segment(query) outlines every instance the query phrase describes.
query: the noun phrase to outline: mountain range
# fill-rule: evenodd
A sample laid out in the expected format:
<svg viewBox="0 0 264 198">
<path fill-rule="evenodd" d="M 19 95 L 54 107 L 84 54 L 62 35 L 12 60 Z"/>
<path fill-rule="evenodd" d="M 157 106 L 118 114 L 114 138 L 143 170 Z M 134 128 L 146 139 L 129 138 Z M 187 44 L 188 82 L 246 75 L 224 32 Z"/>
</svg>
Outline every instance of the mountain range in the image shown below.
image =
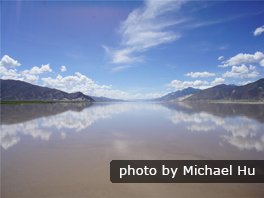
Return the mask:
<svg viewBox="0 0 264 198">
<path fill-rule="evenodd" d="M 185 101 L 194 101 L 231 100 L 235 101 L 239 100 L 248 101 L 264 101 L 264 77 L 252 83 L 240 86 L 223 84 L 212 87 L 204 90 L 196 89 L 191 87 L 164 95 L 162 97 L 151 100 L 152 101 L 162 102 Z M 35 85 L 22 81 L 16 80 L 6 80 L 0 79 L 0 85 L 1 89 L 0 98 L 1 101 L 67 101 L 104 102 L 119 102 L 124 100 L 120 100 L 103 97 L 87 96 L 81 92 L 69 93 L 56 89 L 48 88 Z"/>
<path fill-rule="evenodd" d="M 55 89 L 48 88 L 35 85 L 22 81 L 16 80 L 2 80 L 1 78 L 0 83 L 1 89 L 1 93 L 0 97 L 1 101 L 81 101 L 92 102 L 95 100 L 90 97 L 80 92 L 70 93 L 66 93 L 66 92 Z"/>
<path fill-rule="evenodd" d="M 157 101 L 163 101 L 167 102 L 172 101 L 182 101 L 188 97 L 199 92 L 200 91 L 202 90 L 198 89 L 197 89 L 191 87 L 181 90 L 169 93 L 159 98 L 155 99 Z"/>
<path fill-rule="evenodd" d="M 251 83 L 241 86 L 221 84 L 207 89 L 202 90 L 191 88 L 189 86 L 189 88 L 174 92 L 168 94 L 162 97 L 156 99 L 154 100 L 163 102 L 176 101 L 200 101 L 223 100 L 231 100 L 238 101 L 236 100 L 251 101 L 264 101 L 264 78 L 263 78 Z"/>
<path fill-rule="evenodd" d="M 205 100 L 236 100 L 257 101 L 264 100 L 264 78 L 256 81 L 255 82 L 240 86 L 232 85 L 227 85 L 223 84 L 203 90 L 202 90 L 191 96 L 186 99 L 186 100 L 190 101 Z"/>
</svg>

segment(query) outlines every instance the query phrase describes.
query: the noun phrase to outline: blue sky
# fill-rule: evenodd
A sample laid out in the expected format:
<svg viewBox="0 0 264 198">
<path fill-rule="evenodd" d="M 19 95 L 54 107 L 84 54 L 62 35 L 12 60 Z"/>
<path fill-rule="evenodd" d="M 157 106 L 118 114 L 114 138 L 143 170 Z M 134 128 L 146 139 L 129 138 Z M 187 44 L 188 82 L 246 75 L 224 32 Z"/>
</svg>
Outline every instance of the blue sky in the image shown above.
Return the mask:
<svg viewBox="0 0 264 198">
<path fill-rule="evenodd" d="M 172 0 L 164 1 L 148 0 L 144 1 L 40 1 L 1 1 L 1 47 L 0 78 L 5 79 L 17 79 L 40 85 L 56 88 L 70 92 L 81 91 L 85 94 L 118 98 L 143 98 L 156 97 L 172 91 L 183 89 L 190 86 L 202 89 L 223 83 L 230 84 L 244 84 L 264 77 L 264 2 L 258 1 L 235 1 L 231 2 L 223 1 L 180 1 Z"/>
</svg>

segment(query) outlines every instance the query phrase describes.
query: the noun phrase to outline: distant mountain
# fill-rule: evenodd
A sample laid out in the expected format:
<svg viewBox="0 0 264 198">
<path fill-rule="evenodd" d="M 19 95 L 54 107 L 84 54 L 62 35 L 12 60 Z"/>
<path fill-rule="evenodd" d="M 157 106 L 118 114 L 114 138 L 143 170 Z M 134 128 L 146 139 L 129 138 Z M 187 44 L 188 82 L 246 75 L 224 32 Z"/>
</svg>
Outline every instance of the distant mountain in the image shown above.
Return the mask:
<svg viewBox="0 0 264 198">
<path fill-rule="evenodd" d="M 118 99 L 114 99 L 105 97 L 101 97 L 91 96 L 91 98 L 92 98 L 97 102 L 122 102 L 125 100 Z"/>
<path fill-rule="evenodd" d="M 255 82 L 247 84 L 242 86 L 228 85 L 223 84 L 210 88 L 203 90 L 202 90 L 191 96 L 186 99 L 187 101 L 208 100 L 252 100 L 250 101 L 264 100 L 264 78 Z"/>
<path fill-rule="evenodd" d="M 187 97 L 192 96 L 190 95 L 195 94 L 200 91 L 200 89 L 196 89 L 194 88 L 190 87 L 188 88 L 174 92 L 168 94 L 159 98 L 155 99 L 157 101 L 167 102 L 170 101 L 179 101 L 185 99 Z"/>
<path fill-rule="evenodd" d="M 35 85 L 22 81 L 14 80 L 4 80 L 0 79 L 0 83 L 1 91 L 0 100 L 3 101 L 81 101 L 92 102 L 95 100 L 90 97 L 80 92 L 72 93 L 68 93 L 55 89 L 48 88 Z"/>
</svg>

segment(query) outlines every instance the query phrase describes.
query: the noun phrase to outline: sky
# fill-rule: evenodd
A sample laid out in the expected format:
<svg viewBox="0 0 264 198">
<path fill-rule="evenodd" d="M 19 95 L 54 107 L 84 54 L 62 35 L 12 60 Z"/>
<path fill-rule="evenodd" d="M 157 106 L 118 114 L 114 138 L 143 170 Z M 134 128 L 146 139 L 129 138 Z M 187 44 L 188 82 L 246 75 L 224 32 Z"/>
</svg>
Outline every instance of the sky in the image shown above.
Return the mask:
<svg viewBox="0 0 264 198">
<path fill-rule="evenodd" d="M 176 0 L 114 1 L 1 1 L 1 39 L 0 78 L 22 80 L 34 84 L 58 89 L 68 92 L 80 91 L 88 95 L 126 99 L 153 98 L 161 96 L 167 93 L 190 87 L 203 89 L 225 83 L 230 84 L 243 85 L 264 77 L 264 1 L 180 1 Z"/>
</svg>

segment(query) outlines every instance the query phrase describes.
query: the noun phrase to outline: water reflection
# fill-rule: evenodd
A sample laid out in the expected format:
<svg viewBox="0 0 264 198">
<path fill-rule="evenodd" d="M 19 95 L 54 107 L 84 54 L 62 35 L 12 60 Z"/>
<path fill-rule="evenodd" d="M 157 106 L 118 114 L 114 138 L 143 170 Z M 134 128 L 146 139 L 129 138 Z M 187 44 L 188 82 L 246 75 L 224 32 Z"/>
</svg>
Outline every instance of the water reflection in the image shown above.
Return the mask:
<svg viewBox="0 0 264 198">
<path fill-rule="evenodd" d="M 47 141 L 51 139 L 54 134 L 58 134 L 63 139 L 67 138 L 67 133 L 78 132 L 89 132 L 89 129 L 93 124 L 102 120 L 110 119 L 114 117 L 118 120 L 125 119 L 125 122 L 135 122 L 134 125 L 139 125 L 138 120 L 133 119 L 132 115 L 136 116 L 145 112 L 149 112 L 161 118 L 157 121 L 165 128 L 167 124 L 164 119 L 169 119 L 173 128 L 180 129 L 189 133 L 214 134 L 214 138 L 222 145 L 226 144 L 231 145 L 240 150 L 245 150 L 264 151 L 264 105 L 250 105 L 210 104 L 197 104 L 189 103 L 167 104 L 141 103 L 118 103 L 94 105 L 91 106 L 84 103 L 77 103 L 69 104 L 65 104 L 45 104 L 23 105 L 1 105 L 1 147 L 5 149 L 10 148 L 19 143 L 24 136 Z M 144 126 L 144 131 L 151 131 L 148 122 L 148 114 L 144 114 L 146 122 Z M 125 146 L 120 142 L 115 142 L 116 147 L 125 152 Z M 120 133 L 115 133 L 121 138 L 124 134 Z M 159 131 L 159 136 L 162 136 L 162 131 Z M 124 119 L 124 115 L 129 116 Z M 115 125 L 116 121 L 111 124 Z"/>
<path fill-rule="evenodd" d="M 125 103 L 121 104 L 115 103 L 110 104 L 104 103 L 97 105 L 92 105 L 84 103 L 61 103 L 57 104 L 43 104 L 9 105 L 2 105 L 1 112 L 1 145 L 5 150 L 13 146 L 19 142 L 22 136 L 32 136 L 34 139 L 49 140 L 52 133 L 59 133 L 62 139 L 66 138 L 66 132 L 79 132 L 86 129 L 98 120 L 103 119 L 108 119 L 117 114 L 138 109 L 158 109 L 162 108 L 161 106 L 151 105 L 147 105 L 132 103 Z"/>
<path fill-rule="evenodd" d="M 223 133 L 218 135 L 222 141 L 227 142 L 232 145 L 242 150 L 249 150 L 254 149 L 258 151 L 263 151 L 264 147 L 263 118 L 264 120 L 263 111 L 263 105 L 252 105 L 238 104 L 234 105 L 226 104 L 191 104 L 176 104 L 173 105 L 169 104 L 164 105 L 170 109 L 174 109 L 174 111 L 170 117 L 170 120 L 176 125 L 180 124 L 185 123 L 187 130 L 194 132 L 210 132 L 219 131 Z"/>
</svg>

